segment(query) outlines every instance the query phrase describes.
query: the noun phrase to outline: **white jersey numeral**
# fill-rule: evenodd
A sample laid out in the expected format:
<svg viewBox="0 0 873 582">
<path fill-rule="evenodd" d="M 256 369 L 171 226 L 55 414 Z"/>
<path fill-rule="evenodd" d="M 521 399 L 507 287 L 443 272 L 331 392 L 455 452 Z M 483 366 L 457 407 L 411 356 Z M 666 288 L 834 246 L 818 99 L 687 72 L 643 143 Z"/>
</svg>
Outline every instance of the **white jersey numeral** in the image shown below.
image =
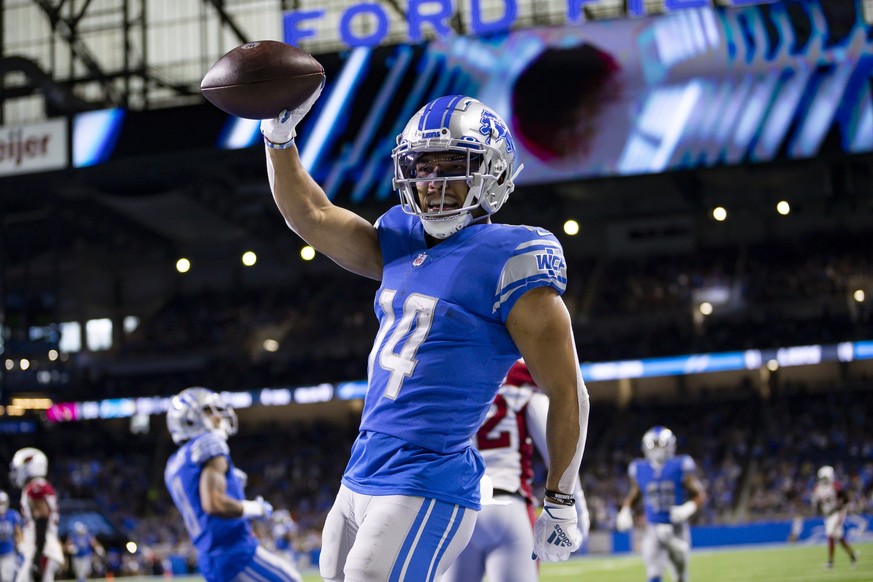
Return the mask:
<svg viewBox="0 0 873 582">
<path fill-rule="evenodd" d="M 200 534 L 200 526 L 194 511 L 186 494 L 180 476 L 174 476 L 170 482 L 170 492 L 177 506 L 192 539 Z"/>
<path fill-rule="evenodd" d="M 404 302 L 401 319 L 395 323 L 394 300 L 397 291 L 386 289 L 379 295 L 379 304 L 386 317 L 375 346 L 381 345 L 383 337 L 393 326 L 393 331 L 378 353 L 378 362 L 381 368 L 391 373 L 384 395 L 391 399 L 396 399 L 404 380 L 412 375 L 418 361 L 415 357 L 418 350 L 430 331 L 433 321 L 438 298 L 414 293 L 409 295 Z M 405 337 L 405 340 L 398 352 L 398 346 Z"/>
</svg>

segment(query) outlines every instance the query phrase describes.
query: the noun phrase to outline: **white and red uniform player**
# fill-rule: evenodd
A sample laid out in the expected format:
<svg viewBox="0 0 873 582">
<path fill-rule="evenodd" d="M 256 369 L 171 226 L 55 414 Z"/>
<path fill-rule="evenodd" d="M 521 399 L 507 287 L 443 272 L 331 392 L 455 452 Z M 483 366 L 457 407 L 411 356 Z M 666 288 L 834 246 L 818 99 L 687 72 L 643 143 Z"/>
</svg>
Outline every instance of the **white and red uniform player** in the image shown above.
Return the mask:
<svg viewBox="0 0 873 582">
<path fill-rule="evenodd" d="M 533 545 L 533 525 L 536 519 L 532 480 L 533 474 L 532 463 L 534 446 L 548 464 L 545 431 L 549 400 L 537 387 L 526 365 L 520 360 L 509 371 L 476 437 L 476 445 L 485 462 L 485 472 L 493 487 L 493 503 L 483 503 L 470 542 L 443 577 L 443 582 L 469 582 L 481 580 L 487 574 L 489 582 L 530 582 L 538 579 L 538 563 L 530 558 Z M 577 482 L 575 493 L 575 505 L 582 540 L 586 539 L 590 523 L 586 500 Z"/>
<path fill-rule="evenodd" d="M 16 452 L 12 460 L 10 470 L 10 479 L 22 490 L 20 508 L 23 523 L 22 530 L 22 542 L 19 549 L 23 557 L 23 561 L 17 573 L 16 582 L 53 582 L 56 573 L 64 565 L 64 556 L 61 542 L 58 535 L 59 512 L 56 493 L 52 485 L 46 478 L 48 467 L 47 456 L 37 448 L 27 447 Z"/>
<path fill-rule="evenodd" d="M 817 483 L 813 491 L 812 500 L 818 510 L 824 517 L 826 534 L 828 541 L 828 560 L 824 567 L 829 568 L 833 567 L 835 543 L 837 539 L 850 557 L 850 562 L 854 566 L 856 562 L 856 554 L 844 537 L 844 527 L 848 512 L 848 495 L 842 487 L 841 483 L 835 480 L 835 472 L 833 467 L 825 465 L 819 469 L 817 475 Z"/>
</svg>

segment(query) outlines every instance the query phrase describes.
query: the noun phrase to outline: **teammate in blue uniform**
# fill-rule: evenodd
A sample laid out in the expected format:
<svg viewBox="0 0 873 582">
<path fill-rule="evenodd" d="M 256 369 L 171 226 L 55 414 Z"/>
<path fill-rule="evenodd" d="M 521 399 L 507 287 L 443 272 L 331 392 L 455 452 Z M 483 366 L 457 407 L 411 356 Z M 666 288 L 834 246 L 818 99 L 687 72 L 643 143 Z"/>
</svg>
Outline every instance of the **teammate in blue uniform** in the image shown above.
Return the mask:
<svg viewBox="0 0 873 582">
<path fill-rule="evenodd" d="M 668 562 L 672 565 L 675 582 L 687 582 L 690 551 L 690 535 L 687 521 L 702 505 L 706 499 L 704 487 L 695 474 L 696 467 L 693 459 L 687 455 L 675 456 L 676 438 L 670 429 L 662 426 L 656 426 L 646 432 L 642 440 L 642 449 L 645 459 L 636 459 L 629 466 L 628 472 L 631 484 L 630 490 L 616 519 L 616 528 L 621 531 L 627 531 L 633 527 L 632 507 L 642 497 L 646 520 L 646 528 L 642 538 L 641 551 L 646 569 L 648 582 L 661 582 L 664 569 Z"/>
<path fill-rule="evenodd" d="M 507 201 L 519 170 L 513 141 L 505 122 L 491 109 L 470 96 L 443 96 L 425 105 L 406 124 L 393 151 L 394 183 L 401 200 L 373 224 L 347 209 L 333 205 L 301 163 L 294 141 L 296 126 L 318 98 L 317 92 L 305 105 L 260 124 L 266 143 L 268 179 L 277 205 L 290 228 L 313 247 L 350 271 L 382 282 L 374 302 L 380 327 L 368 360 L 368 387 L 360 428 L 336 501 L 324 524 L 320 571 L 326 581 L 438 580 L 469 541 L 481 503 L 479 489 L 485 465 L 471 443 L 511 365 L 522 355 L 540 386 L 551 398 L 548 432 L 550 464 L 544 508 L 535 526 L 533 554 L 547 561 L 564 560 L 580 545 L 573 494 L 586 438 L 589 407 L 588 394 L 580 372 L 569 314 L 561 297 L 566 285 L 566 268 L 561 245 L 551 233 L 537 227 L 493 224 L 490 217 Z"/>
<path fill-rule="evenodd" d="M 275 551 L 287 560 L 296 565 L 298 561 L 298 556 L 294 541 L 298 534 L 299 529 L 298 525 L 291 516 L 290 512 L 286 509 L 279 509 L 273 513 L 272 519 L 271 536 L 273 540 Z"/>
<path fill-rule="evenodd" d="M 167 461 L 164 477 L 166 485 L 198 553 L 198 561 L 201 572 L 208 582 L 302 582 L 300 575 L 290 563 L 262 547 L 254 536 L 249 521 L 253 518 L 269 518 L 273 507 L 261 498 L 246 500 L 244 495 L 245 473 L 234 467 L 226 440 L 238 431 L 236 413 L 217 393 L 202 387 L 191 387 L 182 391 L 172 399 L 167 414 L 167 424 L 173 439 L 180 447 Z"/>
<path fill-rule="evenodd" d="M 12 582 L 15 578 L 17 567 L 17 546 L 22 542 L 22 519 L 19 513 L 9 506 L 10 500 L 8 494 L 0 489 L 0 582 Z"/>
<path fill-rule="evenodd" d="M 105 550 L 96 538 L 88 530 L 87 526 L 82 521 L 78 521 L 73 524 L 73 530 L 68 537 L 65 546 L 67 552 L 71 557 L 73 572 L 78 582 L 84 582 L 92 572 L 93 556 L 95 552 L 101 557 L 105 555 Z"/>
</svg>

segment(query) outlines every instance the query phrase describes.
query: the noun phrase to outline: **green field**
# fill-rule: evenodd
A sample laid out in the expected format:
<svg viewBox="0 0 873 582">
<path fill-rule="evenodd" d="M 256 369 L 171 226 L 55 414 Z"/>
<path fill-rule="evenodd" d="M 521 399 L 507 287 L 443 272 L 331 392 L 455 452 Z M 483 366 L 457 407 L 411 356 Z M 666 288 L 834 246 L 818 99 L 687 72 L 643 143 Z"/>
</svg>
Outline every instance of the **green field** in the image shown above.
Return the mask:
<svg viewBox="0 0 873 582">
<path fill-rule="evenodd" d="M 777 546 L 753 549 L 706 551 L 697 551 L 692 553 L 690 581 L 698 582 L 873 582 L 873 543 L 854 545 L 861 552 L 857 567 L 851 570 L 845 552 L 838 548 L 834 569 L 826 571 L 822 569 L 826 556 L 826 547 L 822 545 Z M 625 557 L 586 557 L 558 564 L 543 564 L 540 582 L 645 582 L 645 574 L 639 554 Z M 322 579 L 314 572 L 307 572 L 304 578 L 305 582 L 318 582 Z M 172 579 L 177 582 L 194 582 L 203 578 L 177 578 Z M 666 575 L 663 582 L 671 579 Z M 122 579 L 133 582 L 133 578 Z"/>
</svg>

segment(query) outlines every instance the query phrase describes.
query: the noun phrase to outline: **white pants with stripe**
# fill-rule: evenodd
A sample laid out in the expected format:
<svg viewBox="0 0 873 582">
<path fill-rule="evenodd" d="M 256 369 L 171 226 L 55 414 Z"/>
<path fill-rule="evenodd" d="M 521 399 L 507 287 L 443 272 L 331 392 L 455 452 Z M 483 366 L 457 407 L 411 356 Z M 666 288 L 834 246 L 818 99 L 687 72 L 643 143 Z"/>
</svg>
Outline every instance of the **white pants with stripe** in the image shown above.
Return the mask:
<svg viewBox="0 0 873 582">
<path fill-rule="evenodd" d="M 232 582 L 302 582 L 302 578 L 293 565 L 285 559 L 259 545 L 252 559 L 246 567 L 234 577 Z"/>
<path fill-rule="evenodd" d="M 690 529 L 687 522 L 678 524 L 647 524 L 641 543 L 641 552 L 645 566 L 648 580 L 661 578 L 668 563 L 671 567 L 674 579 L 678 582 L 686 582 L 688 578 L 688 566 L 690 555 Z"/>
<path fill-rule="evenodd" d="M 320 573 L 326 582 L 425 582 L 438 581 L 468 543 L 475 526 L 477 511 L 429 498 L 396 495 L 374 496 L 359 494 L 342 485 L 335 502 L 327 517 L 323 532 L 320 565 Z"/>
<path fill-rule="evenodd" d="M 479 513 L 472 539 L 444 576 L 443 582 L 480 582 L 487 575 L 489 582 L 534 582 L 539 579 L 538 563 L 531 558 L 533 547 L 533 531 L 534 515 L 530 506 L 520 495 L 500 495 L 499 500 L 509 502 L 508 505 L 485 505 Z"/>
</svg>

